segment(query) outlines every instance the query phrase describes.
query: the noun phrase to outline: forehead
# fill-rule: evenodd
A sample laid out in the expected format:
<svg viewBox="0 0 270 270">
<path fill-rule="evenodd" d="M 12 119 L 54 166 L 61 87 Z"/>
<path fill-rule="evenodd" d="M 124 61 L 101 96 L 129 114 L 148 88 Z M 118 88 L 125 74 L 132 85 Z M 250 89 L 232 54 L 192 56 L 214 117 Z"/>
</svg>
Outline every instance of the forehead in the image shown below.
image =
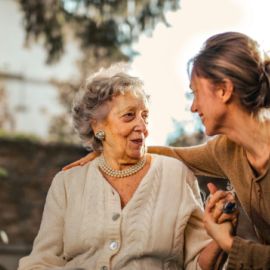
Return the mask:
<svg viewBox="0 0 270 270">
<path fill-rule="evenodd" d="M 191 78 L 190 83 L 190 87 L 192 90 L 196 90 L 205 89 L 213 91 L 215 89 L 215 85 L 212 83 L 207 79 L 203 77 L 199 77 L 195 74 L 193 72 Z"/>
<path fill-rule="evenodd" d="M 148 102 L 142 92 L 138 90 L 134 93 L 133 91 L 124 93 L 125 94 L 121 94 L 114 98 L 113 103 L 112 109 L 111 111 L 115 113 L 119 114 L 126 110 L 132 109 L 134 110 L 138 109 L 143 110 L 148 110 Z"/>
</svg>

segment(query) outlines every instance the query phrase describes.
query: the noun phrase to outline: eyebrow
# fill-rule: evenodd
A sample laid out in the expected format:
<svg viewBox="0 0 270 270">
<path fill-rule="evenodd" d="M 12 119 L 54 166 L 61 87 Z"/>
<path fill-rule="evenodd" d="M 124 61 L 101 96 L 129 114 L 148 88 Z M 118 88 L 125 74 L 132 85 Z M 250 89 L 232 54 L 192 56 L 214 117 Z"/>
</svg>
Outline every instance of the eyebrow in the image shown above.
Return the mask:
<svg viewBox="0 0 270 270">
<path fill-rule="evenodd" d="M 122 114 L 121 113 L 129 110 L 133 110 L 137 108 L 134 106 L 129 106 L 125 108 L 118 113 Z"/>
<path fill-rule="evenodd" d="M 136 110 L 138 108 L 134 106 L 130 106 L 120 111 L 119 114 L 121 114 L 126 111 Z M 149 112 L 149 109 L 145 108 L 147 109 L 142 110 L 145 111 Z"/>
</svg>

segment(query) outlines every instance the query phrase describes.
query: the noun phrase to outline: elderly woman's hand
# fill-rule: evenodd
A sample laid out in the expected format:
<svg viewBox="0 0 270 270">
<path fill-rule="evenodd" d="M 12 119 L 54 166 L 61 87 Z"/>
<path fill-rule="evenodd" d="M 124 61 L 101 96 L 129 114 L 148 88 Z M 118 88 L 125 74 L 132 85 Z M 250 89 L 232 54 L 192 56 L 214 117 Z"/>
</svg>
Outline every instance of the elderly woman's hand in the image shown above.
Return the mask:
<svg viewBox="0 0 270 270">
<path fill-rule="evenodd" d="M 210 236 L 216 241 L 225 252 L 230 253 L 231 246 L 233 241 L 233 236 L 235 235 L 238 222 L 239 211 L 237 207 L 233 213 L 229 214 L 223 213 L 222 207 L 224 203 L 229 202 L 236 202 L 235 198 L 230 192 L 219 190 L 218 192 L 216 187 L 212 184 L 208 184 L 208 187 L 212 195 L 205 209 L 204 224 L 205 229 Z"/>
<path fill-rule="evenodd" d="M 64 171 L 65 171 L 73 167 L 78 166 L 82 166 L 86 164 L 94 159 L 99 156 L 100 156 L 100 153 L 98 152 L 92 152 L 90 153 L 86 156 L 79 160 L 72 163 L 68 165 L 61 169 Z"/>
</svg>

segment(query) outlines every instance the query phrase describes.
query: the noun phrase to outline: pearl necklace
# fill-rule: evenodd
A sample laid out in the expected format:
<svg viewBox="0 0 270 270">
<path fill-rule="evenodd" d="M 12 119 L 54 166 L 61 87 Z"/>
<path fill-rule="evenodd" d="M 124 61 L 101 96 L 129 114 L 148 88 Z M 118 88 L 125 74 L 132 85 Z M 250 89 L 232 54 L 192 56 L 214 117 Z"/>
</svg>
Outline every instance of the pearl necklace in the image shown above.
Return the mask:
<svg viewBox="0 0 270 270">
<path fill-rule="evenodd" d="M 102 171 L 106 174 L 113 177 L 120 178 L 130 176 L 136 173 L 144 167 L 146 163 L 146 156 L 139 162 L 133 166 L 128 169 L 123 171 L 119 170 L 116 170 L 107 165 L 104 158 L 103 153 L 102 153 L 99 158 L 99 166 Z"/>
</svg>

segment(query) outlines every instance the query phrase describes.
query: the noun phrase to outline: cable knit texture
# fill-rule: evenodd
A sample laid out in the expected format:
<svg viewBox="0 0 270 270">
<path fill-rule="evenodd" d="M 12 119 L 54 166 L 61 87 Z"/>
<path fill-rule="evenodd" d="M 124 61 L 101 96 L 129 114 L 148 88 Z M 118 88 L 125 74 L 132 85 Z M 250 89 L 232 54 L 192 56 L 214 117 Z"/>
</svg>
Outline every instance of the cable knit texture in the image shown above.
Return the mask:
<svg viewBox="0 0 270 270">
<path fill-rule="evenodd" d="M 270 157 L 267 172 L 259 177 L 256 177 L 248 161 L 245 150 L 234 142 L 230 140 L 224 135 L 219 135 L 212 139 L 203 145 L 185 148 L 159 147 L 149 148 L 149 151 L 179 159 L 185 163 L 196 175 L 205 175 L 215 177 L 228 178 L 233 186 L 240 201 L 247 215 L 251 218 L 249 203 L 250 201 L 250 189 L 252 189 L 252 198 L 251 202 L 252 210 L 252 219 L 259 238 L 262 242 L 265 236 L 266 245 L 262 245 L 235 237 L 229 257 L 227 269 L 231 270 L 240 269 L 251 270 L 255 269 L 270 270 L 270 177 Z M 261 219 L 259 213 L 261 208 Z M 259 199 L 261 195 L 261 203 Z M 251 186 L 253 178 L 253 185 Z"/>
<path fill-rule="evenodd" d="M 100 269 L 128 270 L 195 269 L 199 269 L 198 259 L 200 252 L 211 240 L 204 230 L 202 221 L 203 211 L 197 181 L 193 174 L 184 164 L 177 160 L 162 156 L 152 155 L 151 167 L 129 202 L 122 210 L 119 195 L 114 189 L 104 178 L 98 168 L 98 158 L 83 167 L 76 167 L 70 170 L 58 173 L 53 181 L 47 197 L 40 230 L 35 240 L 32 253 L 20 260 L 19 270 L 38 269 L 57 267 L 81 267 L 87 270 Z M 116 242 L 118 247 L 114 250 L 110 249 L 111 242 Z M 113 218 L 116 214 L 120 214 L 119 219 Z"/>
</svg>

